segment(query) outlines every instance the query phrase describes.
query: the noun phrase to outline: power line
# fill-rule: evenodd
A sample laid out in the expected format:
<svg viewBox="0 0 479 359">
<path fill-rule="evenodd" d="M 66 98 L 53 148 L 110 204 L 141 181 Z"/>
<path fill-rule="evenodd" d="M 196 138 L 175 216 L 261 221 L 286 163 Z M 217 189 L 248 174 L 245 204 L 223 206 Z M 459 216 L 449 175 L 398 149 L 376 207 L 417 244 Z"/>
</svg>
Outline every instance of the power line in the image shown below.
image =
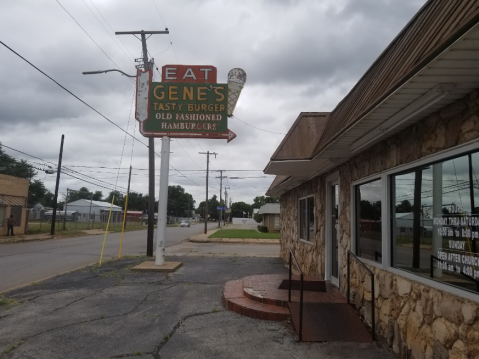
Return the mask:
<svg viewBox="0 0 479 359">
<path fill-rule="evenodd" d="M 262 129 L 252 125 L 240 119 L 234 115 L 232 117 L 245 124 L 251 127 L 261 131 L 273 134 L 284 135 L 286 135 L 287 134 L 275 132 Z"/>
<path fill-rule="evenodd" d="M 36 66 L 4 43 L 4 42 L 0 41 L 0 45 L 1 44 L 13 53 L 29 64 L 31 66 L 48 78 L 56 84 L 75 98 L 91 109 L 112 124 L 118 128 L 123 132 L 127 134 L 135 140 L 141 143 L 146 147 L 149 147 L 146 144 L 127 132 L 114 122 L 90 105 L 76 95 L 58 82 L 50 76 L 41 70 Z"/>
<path fill-rule="evenodd" d="M 126 53 L 124 49 L 118 44 L 114 38 L 109 32 L 91 9 L 87 4 L 85 0 L 82 0 L 85 5 L 96 19 L 100 24 L 106 32 L 115 43 L 125 55 L 128 59 L 130 61 L 135 65 L 134 61 L 132 60 L 133 56 L 131 56 L 132 58 L 129 57 Z M 98 12 L 98 10 L 95 5 L 95 9 L 96 8 Z M 92 3 L 94 6 L 93 2 Z"/>
<path fill-rule="evenodd" d="M 153 3 L 160 17 L 166 28 L 167 28 L 167 26 L 156 4 L 155 0 L 152 0 Z M 172 39 L 170 34 L 168 34 L 170 41 L 170 43 L 172 47 L 177 64 L 178 63 L 179 63 L 176 53 L 175 49 L 174 48 Z"/>
<path fill-rule="evenodd" d="M 109 27 L 112 31 L 114 33 L 115 31 L 110 25 L 106 19 L 102 14 L 95 4 L 94 4 L 93 0 L 89 0 L 98 12 L 105 22 Z M 128 48 L 119 37 L 118 39 L 122 44 L 124 47 L 130 54 L 132 58 L 136 58 L 135 57 Z"/>
<path fill-rule="evenodd" d="M 121 70 L 121 69 L 108 55 L 99 45 L 88 33 L 80 24 L 66 9 L 59 1 L 60 0 L 56 0 L 56 1 L 61 7 L 75 22 L 84 32 L 95 44 L 103 53 L 117 68 Z M 133 82 L 134 82 L 131 78 L 127 78 L 130 80 Z"/>
</svg>

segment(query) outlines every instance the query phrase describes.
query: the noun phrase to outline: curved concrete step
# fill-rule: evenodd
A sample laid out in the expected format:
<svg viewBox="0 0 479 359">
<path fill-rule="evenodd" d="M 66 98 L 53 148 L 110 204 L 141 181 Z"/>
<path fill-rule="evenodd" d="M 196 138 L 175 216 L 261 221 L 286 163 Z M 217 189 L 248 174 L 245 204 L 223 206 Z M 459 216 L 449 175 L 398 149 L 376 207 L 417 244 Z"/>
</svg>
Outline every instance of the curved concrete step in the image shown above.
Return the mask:
<svg viewBox="0 0 479 359">
<path fill-rule="evenodd" d="M 223 295 L 223 304 L 226 309 L 230 310 L 242 315 L 258 319 L 282 321 L 290 319 L 289 309 L 284 307 L 271 304 L 260 303 L 245 296 L 243 284 L 243 280 L 229 281 L 225 285 L 225 289 Z"/>
</svg>

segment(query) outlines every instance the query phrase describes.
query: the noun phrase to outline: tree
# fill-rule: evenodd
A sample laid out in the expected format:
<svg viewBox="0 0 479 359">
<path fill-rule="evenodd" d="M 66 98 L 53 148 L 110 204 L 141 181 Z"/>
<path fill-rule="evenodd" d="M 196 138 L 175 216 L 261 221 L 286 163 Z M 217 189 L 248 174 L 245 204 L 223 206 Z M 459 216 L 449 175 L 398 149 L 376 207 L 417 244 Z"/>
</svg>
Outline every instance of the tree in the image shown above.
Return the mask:
<svg viewBox="0 0 479 359">
<path fill-rule="evenodd" d="M 208 201 L 208 213 L 210 216 L 210 220 L 217 220 L 219 215 L 217 208 L 221 205 L 223 205 L 224 201 L 219 202 L 216 195 L 213 195 Z M 195 212 L 201 216 L 203 218 L 204 218 L 205 208 L 205 201 L 201 201 L 199 205 Z"/>
<path fill-rule="evenodd" d="M 148 207 L 149 196 L 134 192 L 130 192 L 128 198 L 128 210 L 139 211 L 143 211 L 149 208 Z"/>
<path fill-rule="evenodd" d="M 409 200 L 404 200 L 398 205 L 396 205 L 396 213 L 410 213 L 413 211 L 413 207 Z"/>
<path fill-rule="evenodd" d="M 18 160 L 11 156 L 5 153 L 0 142 L 0 174 L 10 175 L 11 176 L 28 179 L 31 182 L 33 178 L 37 173 L 32 165 L 23 160 Z"/>
<path fill-rule="evenodd" d="M 86 199 L 90 200 L 92 198 L 92 194 L 86 187 L 82 187 L 78 190 L 69 190 L 68 193 L 68 198 L 67 200 L 69 203 L 75 201 L 82 199 Z"/>
<path fill-rule="evenodd" d="M 252 206 L 244 202 L 236 202 L 231 205 L 231 211 L 232 217 L 243 217 L 245 216 L 244 212 L 247 215 L 251 215 L 252 211 Z"/>
<path fill-rule="evenodd" d="M 38 203 L 40 203 L 45 206 L 51 206 L 53 199 L 53 194 L 48 190 L 46 188 L 41 180 L 34 180 L 30 182 L 28 193 L 28 204 L 32 206 Z"/>
<path fill-rule="evenodd" d="M 254 208 L 258 209 L 262 206 L 267 203 L 279 203 L 279 197 L 262 196 L 258 196 L 254 198 L 252 208 Z"/>
<path fill-rule="evenodd" d="M 95 191 L 93 195 L 92 200 L 97 201 L 101 201 L 103 196 L 102 191 Z"/>
<path fill-rule="evenodd" d="M 114 195 L 114 197 L 113 204 L 122 207 L 124 207 L 124 199 L 125 199 L 122 193 L 117 190 L 113 191 L 111 191 L 108 196 L 105 200 L 106 202 L 111 203 Z"/>
<path fill-rule="evenodd" d="M 28 204 L 33 206 L 38 203 L 40 203 L 45 206 L 52 206 L 53 200 L 53 194 L 46 188 L 41 180 L 33 180 L 33 178 L 37 173 L 34 167 L 24 160 L 18 160 L 4 152 L 0 142 L 0 174 L 3 174 L 21 178 L 28 179 L 29 181 Z"/>
<path fill-rule="evenodd" d="M 371 202 L 366 200 L 361 200 L 360 205 L 360 211 L 361 217 L 362 219 L 379 220 L 381 217 L 381 202 L 379 201 L 375 202 Z"/>
<path fill-rule="evenodd" d="M 172 216 L 179 217 L 190 217 L 191 213 L 194 209 L 195 202 L 192 195 L 185 192 L 185 189 L 181 186 L 178 185 L 174 186 L 168 186 L 168 198 L 167 213 Z"/>
</svg>

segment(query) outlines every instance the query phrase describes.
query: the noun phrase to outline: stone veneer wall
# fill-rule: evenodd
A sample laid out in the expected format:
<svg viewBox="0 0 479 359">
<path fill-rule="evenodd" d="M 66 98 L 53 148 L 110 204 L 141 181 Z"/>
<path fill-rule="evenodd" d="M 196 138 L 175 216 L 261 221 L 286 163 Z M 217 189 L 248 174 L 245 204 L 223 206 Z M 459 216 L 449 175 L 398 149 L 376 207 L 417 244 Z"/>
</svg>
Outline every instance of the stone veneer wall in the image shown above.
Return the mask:
<svg viewBox="0 0 479 359">
<path fill-rule="evenodd" d="M 402 358 L 468 358 L 479 359 L 479 300 L 474 302 L 443 292 L 376 267 L 370 267 L 375 274 L 376 300 L 376 332 Z M 479 91 L 476 90 L 464 98 L 455 102 L 417 124 L 378 144 L 330 172 L 339 171 L 340 185 L 340 207 L 338 235 L 340 239 L 340 276 L 341 290 L 346 291 L 346 256 L 351 244 L 351 226 L 350 222 L 351 208 L 351 182 L 366 177 L 479 138 Z M 299 186 L 281 196 L 282 227 L 281 234 L 281 257 L 287 261 L 289 248 L 292 248 L 304 272 L 313 275 L 324 274 L 325 214 L 325 179 L 327 175 L 322 175 Z M 358 265 L 352 262 L 351 299 L 366 321 L 370 323 L 371 305 L 371 284 L 369 278 Z M 313 245 L 298 241 L 298 198 L 314 193 L 315 201 L 315 240 Z"/>
</svg>

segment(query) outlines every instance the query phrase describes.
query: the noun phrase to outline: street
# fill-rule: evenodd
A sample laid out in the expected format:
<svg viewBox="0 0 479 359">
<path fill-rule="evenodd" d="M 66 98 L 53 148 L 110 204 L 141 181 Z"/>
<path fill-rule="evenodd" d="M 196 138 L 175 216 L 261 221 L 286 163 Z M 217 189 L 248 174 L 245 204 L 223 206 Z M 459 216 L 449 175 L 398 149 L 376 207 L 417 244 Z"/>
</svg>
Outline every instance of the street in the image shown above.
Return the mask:
<svg viewBox="0 0 479 359">
<path fill-rule="evenodd" d="M 81 267 L 99 261 L 104 235 L 87 236 L 41 241 L 6 244 L 0 245 L 0 293 L 13 288 L 31 283 Z M 122 256 L 131 255 L 146 254 L 146 230 L 125 232 L 123 237 Z M 166 248 L 177 245 L 191 236 L 202 233 L 205 225 L 201 223 L 188 227 L 167 227 L 167 233 Z M 103 258 L 103 260 L 118 258 L 121 233 L 113 233 L 107 235 Z M 217 223 L 209 223 L 209 229 L 214 229 Z M 156 245 L 156 232 L 155 231 L 154 241 Z"/>
</svg>

